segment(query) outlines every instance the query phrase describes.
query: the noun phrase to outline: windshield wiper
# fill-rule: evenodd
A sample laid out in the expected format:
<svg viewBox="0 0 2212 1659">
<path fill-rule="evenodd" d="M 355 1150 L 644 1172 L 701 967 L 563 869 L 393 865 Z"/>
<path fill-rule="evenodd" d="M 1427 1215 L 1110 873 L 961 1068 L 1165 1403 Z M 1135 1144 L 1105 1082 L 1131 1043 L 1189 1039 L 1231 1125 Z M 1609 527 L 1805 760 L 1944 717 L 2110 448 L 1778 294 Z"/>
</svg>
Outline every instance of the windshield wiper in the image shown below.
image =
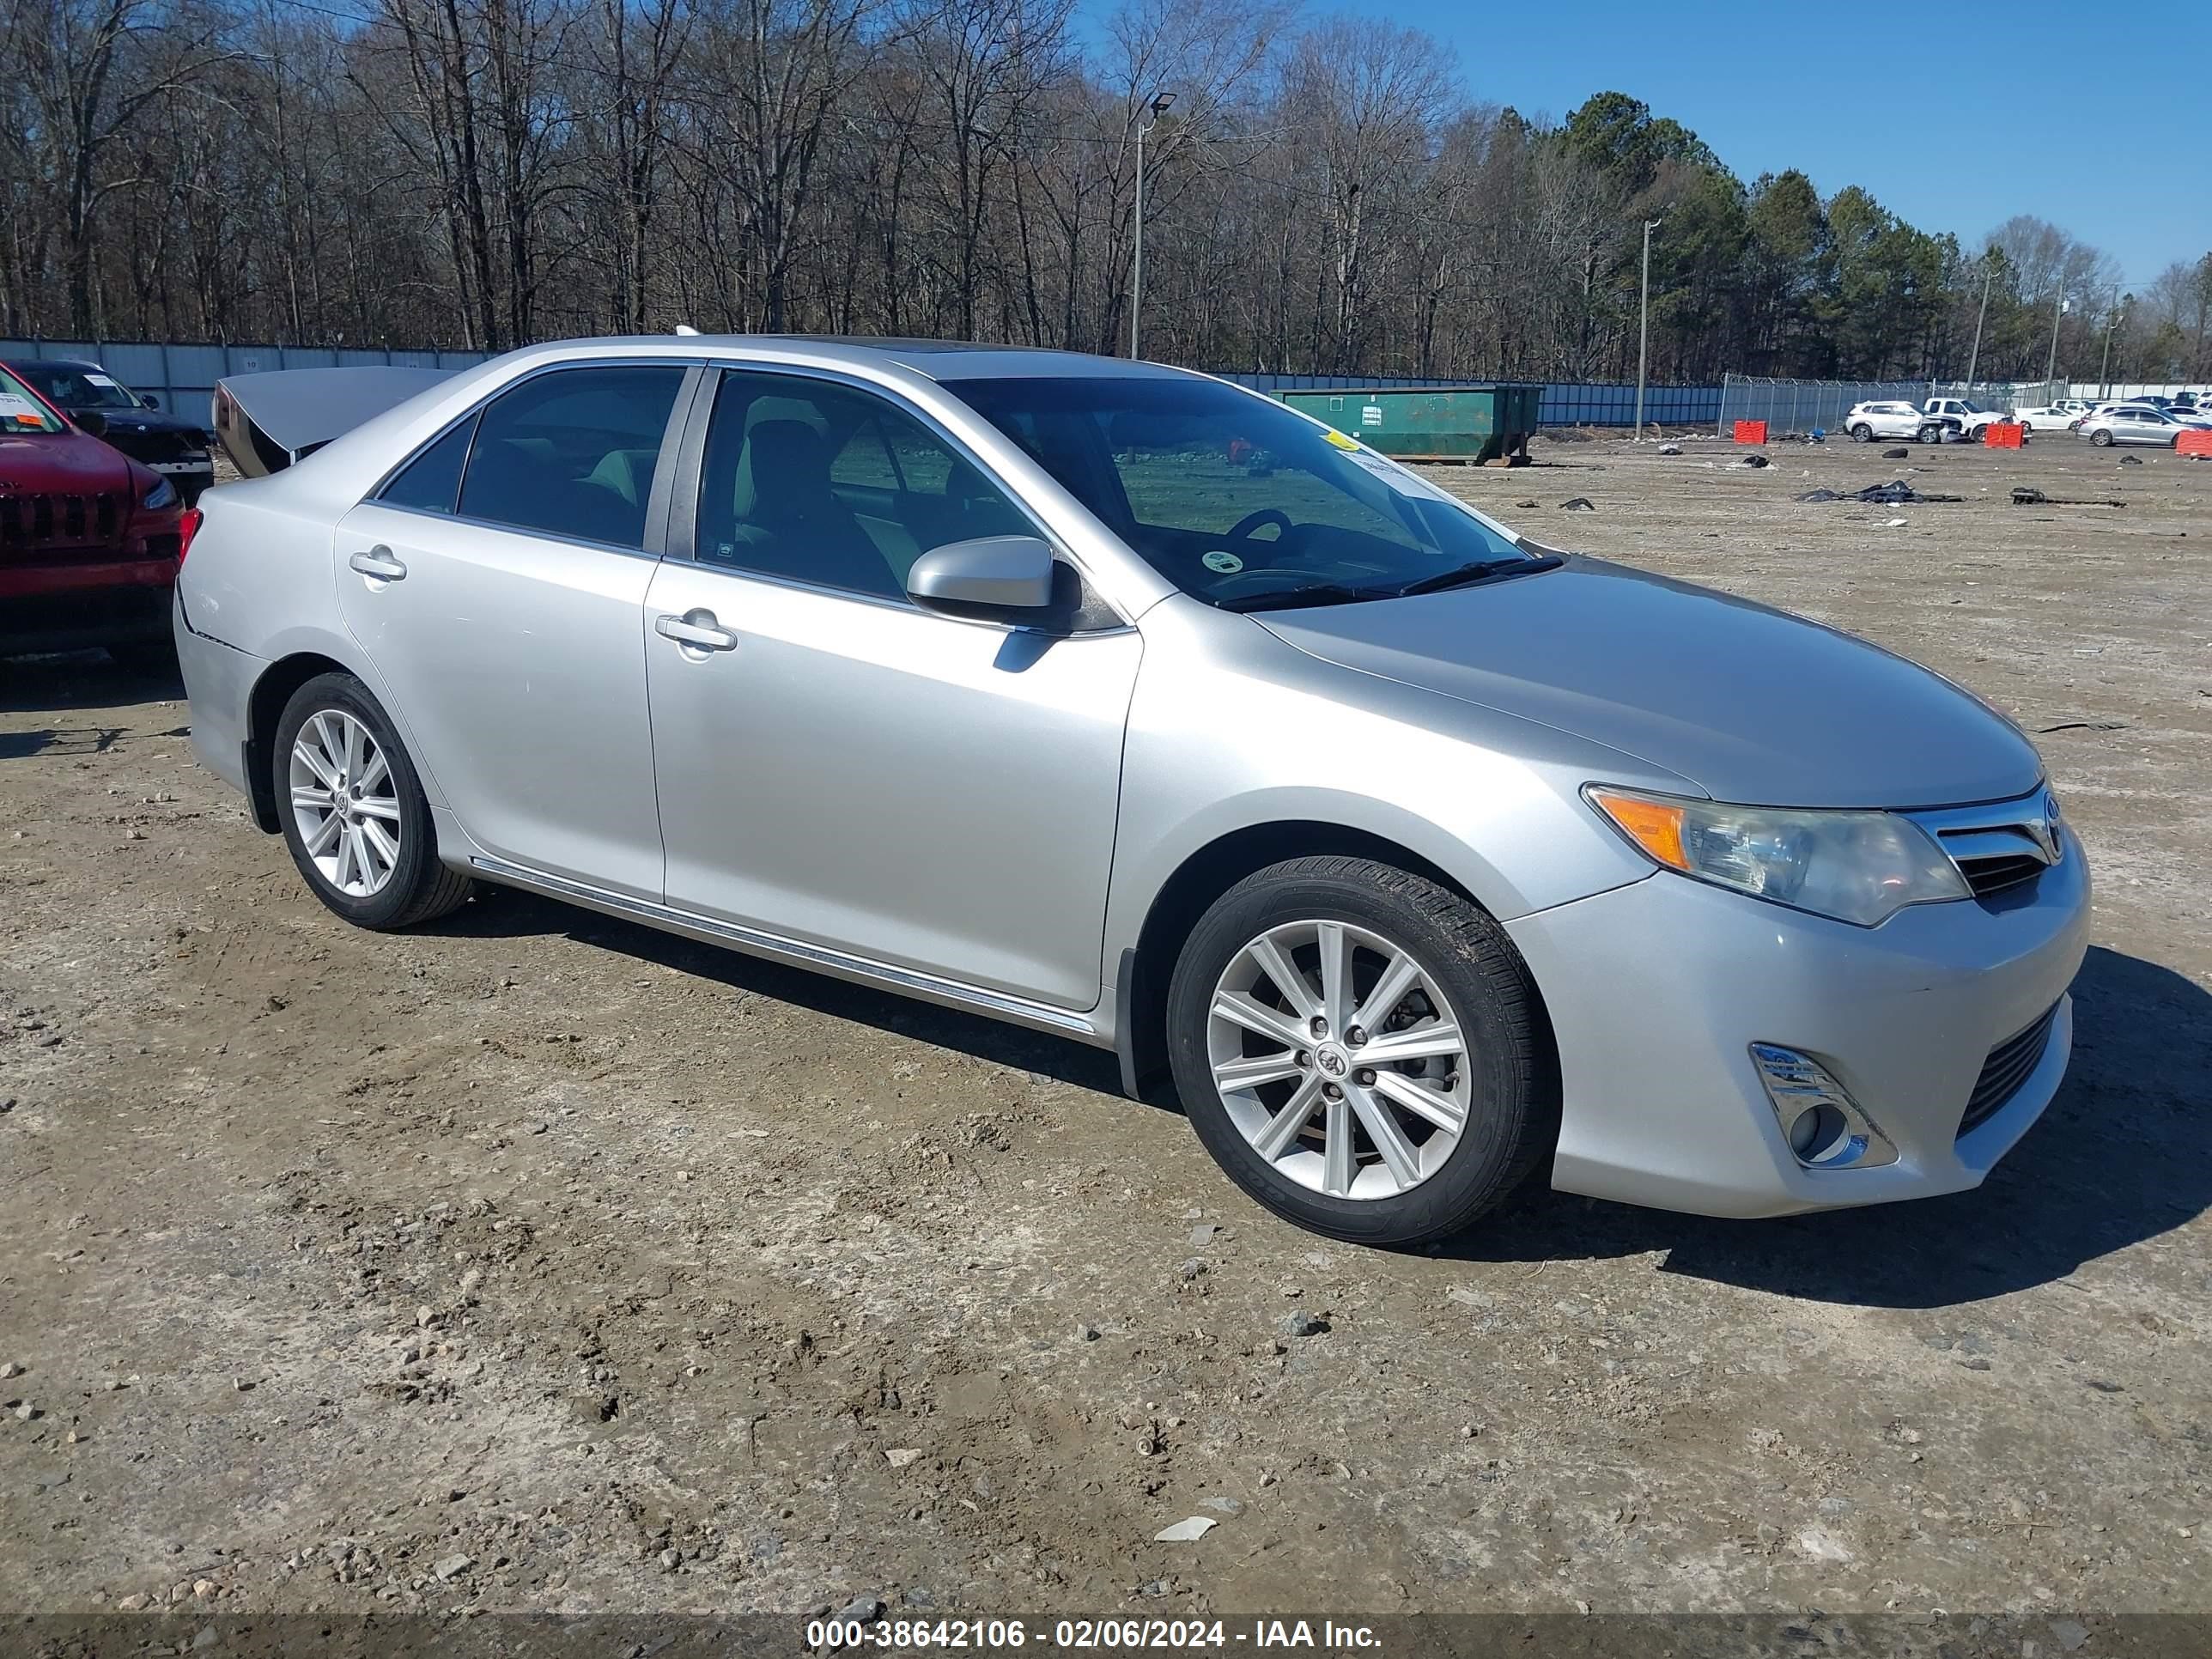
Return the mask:
<svg viewBox="0 0 2212 1659">
<path fill-rule="evenodd" d="M 1556 555 L 1532 558 L 1522 556 L 1499 558 L 1474 562 L 1418 580 L 1393 591 L 1393 597 L 1409 597 L 1468 584 L 1504 574 L 1526 574 L 1556 568 L 1564 562 Z"/>
<path fill-rule="evenodd" d="M 1246 612 L 1359 602 L 1396 596 L 1396 589 L 1361 589 L 1333 583 L 1324 583 L 1218 601 L 1218 608 L 1236 612 Z"/>
</svg>

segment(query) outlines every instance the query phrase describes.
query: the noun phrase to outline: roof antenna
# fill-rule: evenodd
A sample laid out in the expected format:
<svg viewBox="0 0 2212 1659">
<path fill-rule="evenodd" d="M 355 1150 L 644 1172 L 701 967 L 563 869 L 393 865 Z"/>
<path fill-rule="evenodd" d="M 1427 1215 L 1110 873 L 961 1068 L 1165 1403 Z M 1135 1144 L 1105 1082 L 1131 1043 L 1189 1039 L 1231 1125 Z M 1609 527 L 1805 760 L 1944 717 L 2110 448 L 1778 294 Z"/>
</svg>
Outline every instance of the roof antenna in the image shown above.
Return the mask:
<svg viewBox="0 0 2212 1659">
<path fill-rule="evenodd" d="M 675 327 L 674 333 L 678 337 L 697 337 L 701 331 L 688 325 L 679 324 Z"/>
</svg>

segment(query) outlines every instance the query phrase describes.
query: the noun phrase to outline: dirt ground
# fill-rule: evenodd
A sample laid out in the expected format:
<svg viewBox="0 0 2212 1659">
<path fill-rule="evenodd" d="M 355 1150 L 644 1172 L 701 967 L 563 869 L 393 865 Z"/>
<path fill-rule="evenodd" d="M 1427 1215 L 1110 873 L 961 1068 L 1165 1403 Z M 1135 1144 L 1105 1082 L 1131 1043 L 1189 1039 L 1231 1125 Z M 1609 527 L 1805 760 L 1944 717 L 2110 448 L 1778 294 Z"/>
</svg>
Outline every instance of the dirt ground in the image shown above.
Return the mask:
<svg viewBox="0 0 2212 1659">
<path fill-rule="evenodd" d="M 1176 1113 L 1118 1097 L 1110 1056 L 717 952 L 550 902 L 498 893 L 410 938 L 351 932 L 311 900 L 276 842 L 191 757 L 179 693 L 83 657 L 0 669 L 0 1611 L 813 1610 L 1029 1612 L 1976 1610 L 2058 1619 L 2212 1607 L 2212 466 L 2044 438 L 2023 453 L 1775 445 L 1762 471 L 1723 443 L 1538 442 L 1540 468 L 1435 475 L 1534 535 L 1784 605 L 1907 653 L 1974 689 L 2036 733 L 2099 881 L 2073 1075 L 2051 1112 L 1979 1193 L 1881 1211 L 1731 1224 L 1533 1194 L 1471 1237 L 1425 1255 L 1380 1255 L 1322 1243 L 1261 1214 L 1218 1176 Z M 1964 502 L 1894 507 L 1791 499 L 1897 478 Z M 2014 483 L 2125 507 L 2013 507 Z M 1218 1523 L 1194 1543 L 1152 1541 L 1188 1516 Z"/>
</svg>

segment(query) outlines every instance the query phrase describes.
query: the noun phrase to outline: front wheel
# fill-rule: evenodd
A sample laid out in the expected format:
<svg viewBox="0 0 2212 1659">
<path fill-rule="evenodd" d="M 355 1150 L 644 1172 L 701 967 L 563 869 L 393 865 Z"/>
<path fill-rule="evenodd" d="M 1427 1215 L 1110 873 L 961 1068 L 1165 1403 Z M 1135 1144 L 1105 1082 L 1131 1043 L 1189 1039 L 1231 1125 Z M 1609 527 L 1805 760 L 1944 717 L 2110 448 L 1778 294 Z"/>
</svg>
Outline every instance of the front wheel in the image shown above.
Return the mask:
<svg viewBox="0 0 2212 1659">
<path fill-rule="evenodd" d="M 2114 441 L 2112 431 L 2100 428 L 2092 432 L 2090 436 L 2093 445 L 2101 447 L 2110 447 Z"/>
<path fill-rule="evenodd" d="M 1405 1246 L 1458 1231 L 1503 1200 L 1555 1144 L 1559 1118 L 1556 1073 L 1527 969 L 1498 924 L 1451 890 L 1422 877 L 1358 858 L 1313 857 L 1281 862 L 1242 880 L 1209 909 L 1183 945 L 1168 994 L 1168 1042 L 1178 1091 L 1199 1137 L 1231 1178 L 1264 1206 L 1301 1226 L 1352 1243 Z"/>
<path fill-rule="evenodd" d="M 1870 427 L 1864 423 L 1858 423 L 1849 428 L 1850 434 L 1853 441 L 1863 444 L 1869 441 L 1873 434 Z"/>
<path fill-rule="evenodd" d="M 1932 423 L 1921 428 L 1917 434 L 1917 441 L 1923 445 L 1936 445 L 1942 442 L 1943 428 L 1940 423 Z"/>
<path fill-rule="evenodd" d="M 357 926 L 377 930 L 400 930 L 448 913 L 468 898 L 471 878 L 439 863 L 429 808 L 417 775 L 380 708 L 364 685 L 350 675 L 332 672 L 308 681 L 293 695 L 279 720 L 270 760 L 283 836 L 302 877 L 327 908 Z"/>
</svg>

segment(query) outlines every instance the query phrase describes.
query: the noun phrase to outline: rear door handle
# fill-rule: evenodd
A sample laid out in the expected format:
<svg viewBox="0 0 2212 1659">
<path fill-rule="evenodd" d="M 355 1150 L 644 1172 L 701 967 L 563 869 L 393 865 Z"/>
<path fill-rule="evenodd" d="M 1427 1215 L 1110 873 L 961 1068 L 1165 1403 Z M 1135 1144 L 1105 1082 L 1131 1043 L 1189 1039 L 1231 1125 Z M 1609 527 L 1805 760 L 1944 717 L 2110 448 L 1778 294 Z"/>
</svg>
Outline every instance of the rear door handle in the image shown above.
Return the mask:
<svg viewBox="0 0 2212 1659">
<path fill-rule="evenodd" d="M 379 545 L 363 551 L 356 551 L 349 556 L 349 564 L 351 569 L 366 576 L 386 581 L 395 581 L 404 579 L 407 573 L 407 567 L 392 554 L 389 547 Z"/>
<path fill-rule="evenodd" d="M 656 632 L 689 649 L 704 651 L 730 651 L 739 643 L 737 635 L 720 627 L 713 611 L 696 608 L 681 616 L 662 614 L 655 621 Z"/>
</svg>

